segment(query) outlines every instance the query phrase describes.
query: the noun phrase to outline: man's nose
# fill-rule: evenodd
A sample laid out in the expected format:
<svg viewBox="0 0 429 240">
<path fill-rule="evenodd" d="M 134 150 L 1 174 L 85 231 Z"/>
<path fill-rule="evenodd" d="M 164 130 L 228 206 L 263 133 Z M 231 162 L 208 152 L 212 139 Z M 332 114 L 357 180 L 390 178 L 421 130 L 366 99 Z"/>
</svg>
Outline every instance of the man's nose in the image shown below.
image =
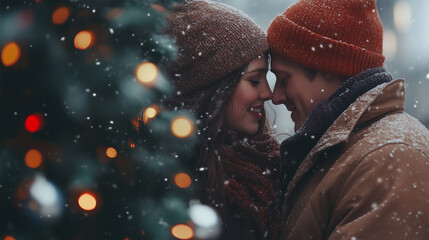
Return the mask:
<svg viewBox="0 0 429 240">
<path fill-rule="evenodd" d="M 283 91 L 276 85 L 273 90 L 272 96 L 272 100 L 273 104 L 278 105 L 284 103 L 286 99 L 286 97 Z"/>
</svg>

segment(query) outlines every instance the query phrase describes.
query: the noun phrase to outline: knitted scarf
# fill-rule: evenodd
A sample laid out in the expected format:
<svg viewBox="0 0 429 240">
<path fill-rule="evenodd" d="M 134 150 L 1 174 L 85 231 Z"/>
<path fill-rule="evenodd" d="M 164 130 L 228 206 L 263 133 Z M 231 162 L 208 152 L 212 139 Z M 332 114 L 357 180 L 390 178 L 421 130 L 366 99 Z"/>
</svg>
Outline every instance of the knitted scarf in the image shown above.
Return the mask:
<svg viewBox="0 0 429 240">
<path fill-rule="evenodd" d="M 231 146 L 225 146 L 220 149 L 221 163 L 224 171 L 225 185 L 225 195 L 227 207 L 230 215 L 239 216 L 241 219 L 250 220 L 255 231 L 253 232 L 255 239 L 276 239 L 279 229 L 280 218 L 278 182 L 280 174 L 279 147 L 277 140 L 268 135 L 262 135 L 258 137 L 234 141 Z"/>
<path fill-rule="evenodd" d="M 334 121 L 359 97 L 368 91 L 381 84 L 392 80 L 391 75 L 386 72 L 384 68 L 380 67 L 367 70 L 350 78 L 328 99 L 317 104 L 312 111 L 301 128 L 291 137 L 282 142 L 280 151 L 283 165 L 282 172 L 283 180 L 281 184 L 281 190 L 285 191 L 290 181 L 301 163 Z"/>
</svg>

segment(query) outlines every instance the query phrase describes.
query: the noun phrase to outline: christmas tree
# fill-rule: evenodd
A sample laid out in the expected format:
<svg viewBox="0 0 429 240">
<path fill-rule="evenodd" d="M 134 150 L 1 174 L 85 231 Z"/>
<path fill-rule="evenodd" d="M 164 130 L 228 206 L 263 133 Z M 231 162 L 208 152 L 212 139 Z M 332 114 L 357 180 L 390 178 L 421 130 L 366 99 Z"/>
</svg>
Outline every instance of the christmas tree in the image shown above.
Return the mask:
<svg viewBox="0 0 429 240">
<path fill-rule="evenodd" d="M 0 75 L 1 142 L 0 153 L 0 239 L 202 239 L 212 237 L 217 231 L 217 219 L 213 210 L 192 200 L 196 186 L 192 178 L 193 167 L 192 156 L 198 146 L 196 126 L 190 113 L 164 110 L 160 103 L 163 98 L 176 94 L 159 69 L 176 55 L 174 41 L 163 34 L 164 18 L 180 0 L 118 1 L 108 0 L 80 1 L 37 0 L 29 1 L 2 0 L 0 4 L 0 48 L 1 52 Z"/>
</svg>

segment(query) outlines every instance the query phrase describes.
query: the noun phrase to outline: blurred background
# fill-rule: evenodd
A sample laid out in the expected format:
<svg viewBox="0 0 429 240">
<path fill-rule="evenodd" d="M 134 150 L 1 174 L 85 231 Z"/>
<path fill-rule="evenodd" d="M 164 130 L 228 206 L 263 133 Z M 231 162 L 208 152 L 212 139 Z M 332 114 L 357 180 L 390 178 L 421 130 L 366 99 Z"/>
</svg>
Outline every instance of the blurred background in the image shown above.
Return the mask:
<svg viewBox="0 0 429 240">
<path fill-rule="evenodd" d="M 425 0 L 377 0 L 377 6 L 384 28 L 384 42 L 383 50 L 386 58 L 385 67 L 395 78 L 402 78 L 406 79 L 406 102 L 405 111 L 418 119 L 427 127 L 429 127 L 429 31 L 428 27 L 429 23 L 429 1 Z M 271 0 L 267 1 L 253 0 L 218 0 L 241 10 L 247 14 L 266 31 L 272 19 L 277 15 L 281 13 L 289 6 L 296 2 L 296 0 Z M 274 121 L 275 129 L 279 139 L 283 139 L 290 135 L 294 135 L 293 124 L 290 118 L 290 114 L 284 106 L 276 106 L 271 103 L 268 104 L 273 107 L 273 111 L 269 111 L 271 123 Z M 275 76 L 270 72 L 267 77 L 271 87 L 273 87 L 275 80 Z"/>
<path fill-rule="evenodd" d="M 198 138 L 193 125 L 194 120 L 189 112 L 169 111 L 158 107 L 165 94 L 174 94 L 158 69 L 164 61 L 177 55 L 172 40 L 162 35 L 164 15 L 178 0 L 104 0 L 88 1 L 66 0 L 34 0 L 28 1 L 0 0 L 0 124 L 0 240 L 29 239 L 143 239 L 190 239 L 194 237 L 200 239 L 211 239 L 220 230 L 215 210 L 191 200 L 198 185 L 194 181 L 194 162 L 190 160 Z M 429 88 L 429 32 L 426 27 L 429 22 L 429 0 L 378 0 L 378 10 L 384 23 L 386 67 L 396 78 L 405 78 L 407 82 L 406 111 L 429 127 L 429 104 L 427 95 Z M 226 3 L 244 11 L 266 30 L 274 17 L 296 1 L 290 0 L 221 0 Z M 285 107 L 270 104 L 269 115 L 280 140 L 294 133 L 290 116 Z M 271 72 L 268 76 L 271 88 L 276 80 Z"/>
</svg>

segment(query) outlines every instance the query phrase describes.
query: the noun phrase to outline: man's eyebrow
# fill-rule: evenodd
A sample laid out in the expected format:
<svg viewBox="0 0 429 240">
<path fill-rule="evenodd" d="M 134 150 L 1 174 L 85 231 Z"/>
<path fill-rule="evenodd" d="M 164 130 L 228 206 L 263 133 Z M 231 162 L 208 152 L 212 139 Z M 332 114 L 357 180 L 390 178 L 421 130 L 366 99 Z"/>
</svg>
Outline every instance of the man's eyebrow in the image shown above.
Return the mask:
<svg viewBox="0 0 429 240">
<path fill-rule="evenodd" d="M 283 71 L 271 68 L 270 71 L 274 73 L 275 74 L 279 74 L 277 73 L 283 72 Z"/>
<path fill-rule="evenodd" d="M 280 76 L 281 77 L 290 77 L 291 75 L 291 73 L 287 71 L 283 70 L 275 69 L 270 69 L 271 72 L 278 77 Z"/>
</svg>

